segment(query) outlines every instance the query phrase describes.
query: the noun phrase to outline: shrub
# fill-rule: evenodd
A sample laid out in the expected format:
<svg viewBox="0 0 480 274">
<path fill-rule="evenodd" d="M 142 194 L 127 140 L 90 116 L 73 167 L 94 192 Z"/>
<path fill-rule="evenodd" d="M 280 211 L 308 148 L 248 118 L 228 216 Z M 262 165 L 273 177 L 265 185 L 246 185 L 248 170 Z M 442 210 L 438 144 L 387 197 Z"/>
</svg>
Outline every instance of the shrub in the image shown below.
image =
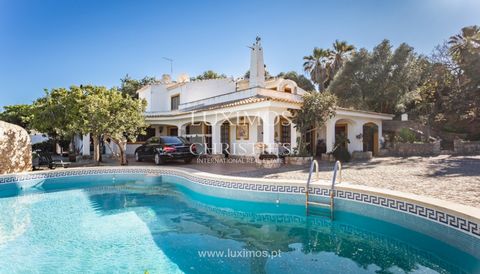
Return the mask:
<svg viewBox="0 0 480 274">
<path fill-rule="evenodd" d="M 350 142 L 350 140 L 343 134 L 337 134 L 335 140 L 336 140 L 334 149 L 333 149 L 332 153 L 335 158 L 335 160 L 337 160 L 341 162 L 349 162 L 351 159 L 351 155 L 348 150 L 347 146 Z"/>
<path fill-rule="evenodd" d="M 398 133 L 396 136 L 395 141 L 402 143 L 414 143 L 416 140 L 416 133 L 411 130 L 407 128 L 402 128 Z"/>
<path fill-rule="evenodd" d="M 337 146 L 332 152 L 332 153 L 335 158 L 335 160 L 337 160 L 343 163 L 344 162 L 349 162 L 351 159 L 351 155 L 348 150 L 348 149 L 342 146 Z"/>
</svg>

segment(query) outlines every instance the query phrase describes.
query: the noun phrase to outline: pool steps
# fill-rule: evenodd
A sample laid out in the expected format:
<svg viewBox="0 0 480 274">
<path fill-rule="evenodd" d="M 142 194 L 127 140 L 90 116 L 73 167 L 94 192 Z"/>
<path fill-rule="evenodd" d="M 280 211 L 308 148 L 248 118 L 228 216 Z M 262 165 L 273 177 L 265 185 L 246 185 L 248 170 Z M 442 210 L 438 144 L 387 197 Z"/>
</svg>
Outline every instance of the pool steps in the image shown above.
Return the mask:
<svg viewBox="0 0 480 274">
<path fill-rule="evenodd" d="M 319 180 L 319 173 L 318 168 L 319 170 L 318 162 L 317 160 L 313 160 L 310 166 L 309 175 L 307 181 L 305 194 L 306 196 L 306 214 L 309 215 L 309 206 L 316 206 L 328 208 L 330 209 L 330 216 L 333 221 L 334 217 L 334 206 L 335 186 L 337 175 L 337 170 L 339 173 L 339 183 L 341 183 L 341 177 L 342 167 L 340 161 L 336 161 L 334 167 L 331 187 L 329 196 L 330 200 L 329 202 L 323 202 L 311 201 L 309 196 L 310 188 L 310 184 L 312 179 L 312 175 L 315 167 L 316 180 Z"/>
</svg>

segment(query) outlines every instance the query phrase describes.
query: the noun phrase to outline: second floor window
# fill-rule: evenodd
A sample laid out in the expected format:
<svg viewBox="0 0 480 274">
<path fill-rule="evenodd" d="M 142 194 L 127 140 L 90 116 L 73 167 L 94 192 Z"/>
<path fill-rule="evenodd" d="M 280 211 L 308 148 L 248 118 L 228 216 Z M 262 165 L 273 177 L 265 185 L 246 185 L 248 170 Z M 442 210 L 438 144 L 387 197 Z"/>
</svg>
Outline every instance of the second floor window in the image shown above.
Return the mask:
<svg viewBox="0 0 480 274">
<path fill-rule="evenodd" d="M 180 95 L 176 95 L 171 97 L 171 110 L 178 110 L 180 102 Z"/>
</svg>

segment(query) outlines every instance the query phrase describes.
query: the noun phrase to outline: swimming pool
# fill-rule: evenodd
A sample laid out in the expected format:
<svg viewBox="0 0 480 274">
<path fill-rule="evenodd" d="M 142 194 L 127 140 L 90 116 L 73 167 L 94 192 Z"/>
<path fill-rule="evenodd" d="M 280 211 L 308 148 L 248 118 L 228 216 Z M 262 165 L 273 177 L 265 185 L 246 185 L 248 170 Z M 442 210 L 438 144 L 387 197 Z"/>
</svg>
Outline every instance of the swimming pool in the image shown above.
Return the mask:
<svg viewBox="0 0 480 274">
<path fill-rule="evenodd" d="M 480 238 L 414 215 L 372 205 L 343 199 L 337 199 L 334 222 L 323 212 L 306 216 L 302 196 L 277 192 L 259 192 L 235 190 L 227 193 L 223 188 L 201 185 L 191 178 L 166 173 L 159 176 L 138 172 L 138 174 L 84 174 L 10 183 L 4 183 L 0 189 L 0 259 L 0 273 L 145 273 L 178 273 L 369 273 L 382 272 L 400 273 L 407 272 L 430 273 L 480 273 Z"/>
</svg>

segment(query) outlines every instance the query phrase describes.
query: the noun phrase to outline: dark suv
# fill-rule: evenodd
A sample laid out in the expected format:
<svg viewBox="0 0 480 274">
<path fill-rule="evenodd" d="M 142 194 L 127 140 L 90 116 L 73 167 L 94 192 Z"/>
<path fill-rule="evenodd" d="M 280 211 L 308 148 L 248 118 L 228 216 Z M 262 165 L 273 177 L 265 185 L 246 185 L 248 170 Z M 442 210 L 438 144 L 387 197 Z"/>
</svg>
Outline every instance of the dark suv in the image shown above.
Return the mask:
<svg viewBox="0 0 480 274">
<path fill-rule="evenodd" d="M 149 138 L 146 142 L 135 150 L 135 157 L 136 161 L 150 160 L 154 160 L 157 165 L 163 164 L 169 160 L 182 160 L 186 163 L 190 163 L 195 156 L 196 149 L 194 145 L 190 144 L 187 140 L 181 137 L 173 136 L 162 136 L 158 137 L 153 137 Z"/>
</svg>

